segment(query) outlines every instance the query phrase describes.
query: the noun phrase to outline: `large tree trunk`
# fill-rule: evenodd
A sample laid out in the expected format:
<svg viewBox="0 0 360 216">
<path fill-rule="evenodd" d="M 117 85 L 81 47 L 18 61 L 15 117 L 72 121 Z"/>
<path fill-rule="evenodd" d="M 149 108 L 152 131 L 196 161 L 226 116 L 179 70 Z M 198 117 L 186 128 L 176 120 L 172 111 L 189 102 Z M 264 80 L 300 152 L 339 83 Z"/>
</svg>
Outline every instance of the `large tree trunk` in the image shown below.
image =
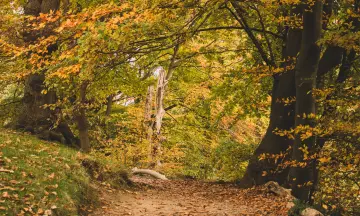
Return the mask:
<svg viewBox="0 0 360 216">
<path fill-rule="evenodd" d="M 17 118 L 16 127 L 37 134 L 41 138 L 59 141 L 63 139 L 66 144 L 73 144 L 75 141 L 74 137 L 69 127 L 63 122 L 59 122 L 57 118 L 57 113 L 48 109 L 42 108 L 43 105 L 48 104 L 54 104 L 57 100 L 55 92 L 51 91 L 44 93 L 43 90 L 46 90 L 44 83 L 45 78 L 43 74 L 31 74 L 25 81 L 24 96 L 23 98 L 22 111 Z M 60 1 L 58 0 L 29 0 L 24 8 L 25 15 L 30 15 L 37 16 L 41 13 L 48 13 L 51 11 L 55 11 L 59 9 Z M 33 43 L 41 36 L 46 36 L 47 32 L 32 31 L 24 33 L 24 40 L 28 43 Z M 54 45 L 48 47 L 49 54 L 58 48 L 55 43 Z M 49 134 L 53 134 L 53 136 L 49 136 Z M 53 126 L 59 126 L 56 128 Z"/>
<path fill-rule="evenodd" d="M 22 111 L 18 117 L 17 128 L 23 128 L 28 131 L 35 133 L 40 133 L 48 128 L 51 124 L 50 120 L 52 112 L 48 109 L 41 108 L 45 104 L 52 104 L 56 102 L 56 98 L 55 93 L 51 92 L 44 94 L 40 93 L 44 90 L 44 79 L 43 75 L 37 74 L 33 74 L 28 77 L 25 82 L 24 94 L 23 101 Z"/>
<path fill-rule="evenodd" d="M 46 104 L 51 104 L 55 102 L 56 98 L 55 93 L 51 92 L 44 94 L 40 93 L 44 90 L 44 76 L 41 74 L 32 74 L 26 79 L 25 83 L 23 103 L 23 109 L 21 113 L 18 118 L 17 127 L 23 128 L 26 130 L 37 133 L 43 132 L 41 130 L 45 130 L 51 124 L 48 119 L 51 119 L 51 114 L 50 110 L 44 109 L 40 107 Z M 25 15 L 30 15 L 37 16 L 41 13 L 48 13 L 50 10 L 55 11 L 59 9 L 60 0 L 42 0 L 44 1 L 36 0 L 29 0 L 24 8 Z M 24 40 L 29 43 L 36 41 L 40 35 L 37 31 L 33 31 L 24 33 Z"/>
<path fill-rule="evenodd" d="M 302 127 L 306 127 L 313 128 L 315 123 L 314 118 L 310 116 L 315 114 L 315 99 L 312 93 L 316 86 L 316 79 L 320 57 L 320 48 L 316 42 L 320 39 L 322 26 L 322 8 L 323 4 L 321 0 L 317 0 L 313 5 L 306 5 L 303 15 L 303 32 L 301 48 L 296 68 L 296 108 L 295 125 L 297 128 Z M 292 158 L 297 164 L 290 169 L 290 180 L 291 182 L 293 195 L 299 199 L 304 201 L 308 201 L 311 199 L 310 194 L 312 185 L 314 182 L 313 167 L 310 161 L 305 158 L 306 155 L 305 151 L 307 151 L 311 154 L 315 147 L 315 137 L 301 138 L 302 131 L 295 136 L 295 141 L 292 154 Z"/>
<path fill-rule="evenodd" d="M 327 68 L 324 66 L 322 66 L 323 60 L 326 55 L 327 51 L 326 50 L 319 64 L 319 68 L 317 80 L 317 88 L 324 88 L 324 83 L 323 79 L 325 74 L 341 63 L 340 71 L 336 80 L 336 87 L 335 92 L 327 96 L 324 109 L 322 114 L 322 118 L 329 118 L 333 113 L 335 107 L 330 104 L 327 104 L 328 101 L 333 99 L 341 90 L 344 86 L 344 82 L 348 79 L 351 73 L 351 68 L 356 58 L 356 54 L 355 50 L 351 50 L 348 54 L 344 48 L 336 47 L 336 48 L 332 47 L 333 52 L 328 54 L 327 54 L 329 62 L 328 65 L 334 66 L 327 71 L 322 69 Z M 319 174 L 318 163 L 316 160 L 313 165 L 314 173 L 314 182 L 311 193 L 316 191 L 318 184 L 320 175 Z M 355 32 L 359 31 L 360 25 L 360 18 L 354 16 L 349 19 L 349 23 L 352 23 L 354 27 L 351 31 Z M 317 137 L 316 144 L 319 152 L 322 149 L 326 142 L 328 138 L 321 137 Z M 359 15 L 359 7 L 360 1 L 356 0 L 354 3 L 354 12 Z"/>
<path fill-rule="evenodd" d="M 283 161 L 266 160 L 259 160 L 259 156 L 262 154 L 279 154 L 286 151 L 293 143 L 293 140 L 287 138 L 287 137 L 276 135 L 274 132 L 275 129 L 288 130 L 294 126 L 295 118 L 294 114 L 295 104 L 293 103 L 285 105 L 281 100 L 288 98 L 295 98 L 296 91 L 295 86 L 295 69 L 290 69 L 282 74 L 275 76 L 273 85 L 270 121 L 267 131 L 259 146 L 256 150 L 252 158 L 249 162 L 246 172 L 240 183 L 240 187 L 251 187 L 254 185 L 258 185 L 263 184 L 269 181 L 275 181 L 282 185 L 285 181 L 288 173 L 288 169 L 278 169 L 278 165 Z M 288 31 L 286 43 L 283 53 L 283 59 L 292 59 L 297 56 L 300 49 L 302 31 L 299 29 L 292 28 Z M 299 15 L 301 12 L 301 8 L 297 8 L 292 11 L 293 16 Z M 290 61 L 282 65 L 285 67 L 293 65 L 294 61 Z"/>
</svg>

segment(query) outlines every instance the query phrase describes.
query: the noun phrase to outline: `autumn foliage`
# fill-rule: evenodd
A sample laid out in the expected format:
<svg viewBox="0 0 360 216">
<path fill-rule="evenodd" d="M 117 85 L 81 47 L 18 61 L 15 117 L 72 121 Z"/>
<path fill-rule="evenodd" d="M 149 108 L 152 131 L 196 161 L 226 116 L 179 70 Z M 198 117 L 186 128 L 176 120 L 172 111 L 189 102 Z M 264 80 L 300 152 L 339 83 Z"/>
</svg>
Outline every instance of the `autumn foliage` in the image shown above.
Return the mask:
<svg viewBox="0 0 360 216">
<path fill-rule="evenodd" d="M 30 0 L 25 3 L 21 1 L 1 1 L 0 6 L 0 121 L 3 125 L 31 132 L 45 139 L 53 139 L 82 150 L 104 160 L 111 160 L 129 167 L 149 167 L 163 171 L 171 176 L 233 181 L 241 180 L 239 184 L 245 188 L 274 181 L 292 189 L 295 196 L 305 202 L 316 205 L 325 213 L 356 215 L 360 213 L 360 172 L 359 70 L 360 12 L 358 0 L 333 1 L 329 0 L 275 0 L 237 1 L 211 0 L 189 1 L 125 1 L 77 0 L 65 1 L 51 0 L 52 5 L 36 5 L 36 1 Z"/>
</svg>

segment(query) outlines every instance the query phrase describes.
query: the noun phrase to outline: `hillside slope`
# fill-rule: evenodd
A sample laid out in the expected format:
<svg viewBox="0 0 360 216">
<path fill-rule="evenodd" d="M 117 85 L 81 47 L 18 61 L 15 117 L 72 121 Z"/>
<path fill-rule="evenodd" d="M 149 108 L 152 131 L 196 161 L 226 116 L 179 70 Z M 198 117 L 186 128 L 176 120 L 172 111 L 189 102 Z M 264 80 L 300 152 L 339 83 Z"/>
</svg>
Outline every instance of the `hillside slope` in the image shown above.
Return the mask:
<svg viewBox="0 0 360 216">
<path fill-rule="evenodd" d="M 29 135 L 6 130 L 0 128 L 0 215 L 31 215 L 35 214 L 42 215 L 78 215 L 84 206 L 88 206 L 96 199 L 90 186 L 89 187 L 90 179 L 85 171 L 77 159 L 78 155 L 77 151 L 62 145 L 39 140 Z"/>
</svg>

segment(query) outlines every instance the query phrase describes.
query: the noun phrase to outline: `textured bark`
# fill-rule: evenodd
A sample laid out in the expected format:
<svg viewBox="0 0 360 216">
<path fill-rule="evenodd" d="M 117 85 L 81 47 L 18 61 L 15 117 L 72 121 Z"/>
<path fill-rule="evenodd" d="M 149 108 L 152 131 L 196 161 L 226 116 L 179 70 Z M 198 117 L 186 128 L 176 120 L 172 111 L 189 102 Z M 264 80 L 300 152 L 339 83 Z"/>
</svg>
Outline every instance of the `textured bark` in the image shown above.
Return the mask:
<svg viewBox="0 0 360 216">
<path fill-rule="evenodd" d="M 156 100 L 156 104 L 155 129 L 157 130 L 155 130 L 158 135 L 160 134 L 160 132 L 162 124 L 162 120 L 164 116 L 165 112 L 163 104 L 165 92 L 165 88 L 167 80 L 166 81 L 165 74 L 165 70 L 163 69 L 162 68 L 159 72 L 159 74 L 157 86 Z"/>
<path fill-rule="evenodd" d="M 40 133 L 44 130 L 51 125 L 51 116 L 52 112 L 48 109 L 41 108 L 45 104 L 51 104 L 56 102 L 56 98 L 55 93 L 51 92 L 44 95 L 40 92 L 44 89 L 43 83 L 44 79 L 43 75 L 35 74 L 30 76 L 26 79 L 25 84 L 22 111 L 19 116 L 17 124 L 19 128 L 23 128 L 26 130 L 36 133 Z"/>
<path fill-rule="evenodd" d="M 156 100 L 156 105 L 155 126 L 155 131 L 157 138 L 155 143 L 154 144 L 153 158 L 156 158 L 159 154 L 160 156 L 162 151 L 161 147 L 162 148 L 161 144 L 162 140 L 161 134 L 162 120 L 165 114 L 164 105 L 163 106 L 164 100 L 165 92 L 167 80 L 166 79 L 166 73 L 164 69 L 160 69 L 159 72 L 157 85 Z M 159 159 L 155 162 L 158 166 L 162 164 L 161 163 Z"/>
<path fill-rule="evenodd" d="M 179 48 L 179 44 L 174 47 L 174 51 L 170 61 L 170 63 L 167 72 L 163 67 L 159 70 L 157 86 L 156 93 L 156 103 L 155 107 L 156 109 L 155 120 L 150 125 L 151 129 L 149 131 L 149 135 L 152 136 L 155 128 L 156 140 L 149 138 L 148 139 L 153 146 L 152 157 L 152 161 L 153 163 L 155 158 L 162 154 L 161 145 L 163 138 L 161 135 L 162 121 L 166 111 L 164 108 L 164 100 L 167 87 L 168 84 L 176 67 L 176 59 Z M 160 159 L 156 159 L 156 163 L 159 167 L 161 164 Z"/>
<path fill-rule="evenodd" d="M 333 49 L 332 55 L 328 54 L 327 56 L 329 56 L 327 61 L 323 61 L 326 55 L 324 54 L 321 61 L 320 60 L 317 82 L 317 88 L 324 88 L 323 75 L 332 70 L 329 66 L 321 66 L 326 64 L 334 66 L 332 67 L 338 66 L 341 62 L 340 70 L 338 76 L 336 80 L 336 87 L 335 92 L 327 96 L 326 101 L 332 100 L 337 93 L 343 88 L 345 82 L 350 76 L 351 72 L 351 68 L 356 58 L 356 52 L 352 49 L 348 54 L 345 49 L 341 48 Z M 319 180 L 318 162 L 314 161 L 313 167 L 314 183 L 312 189 L 311 194 L 316 191 Z M 327 105 L 324 109 L 322 114 L 322 118 L 326 118 L 332 115 L 332 114 L 335 109 L 336 108 L 330 105 Z M 360 25 L 360 18 L 353 17 L 348 21 L 353 24 L 354 28 L 353 27 L 353 32 L 359 31 Z M 319 152 L 326 143 L 327 139 L 323 137 L 317 137 L 316 144 Z M 360 1 L 356 0 L 354 4 L 354 11 L 359 13 L 359 5 Z M 328 67 L 328 71 L 320 69 Z M 335 56 L 338 59 L 334 59 Z M 311 203 L 314 200 L 310 200 Z"/>
<path fill-rule="evenodd" d="M 295 108 L 295 104 L 285 107 L 281 104 L 275 102 L 279 99 L 296 96 L 295 81 L 295 70 L 291 70 L 278 77 L 275 77 L 272 95 L 273 100 L 271 105 L 270 124 L 264 138 L 255 152 L 253 157 L 250 161 L 245 175 L 239 184 L 243 187 L 250 187 L 258 184 L 262 184 L 268 181 L 275 181 L 281 184 L 288 184 L 288 178 L 287 176 L 289 169 L 279 170 L 275 173 L 268 173 L 264 177 L 262 174 L 264 171 L 275 170 L 278 165 L 281 161 L 277 163 L 266 162 L 258 160 L 258 156 L 264 153 L 273 154 L 278 154 L 293 145 L 294 141 L 286 138 L 275 135 L 273 132 L 275 128 L 283 129 L 284 130 L 292 128 L 295 124 L 295 117 L 294 112 Z M 318 69 L 319 76 L 318 83 L 320 87 L 322 84 L 322 76 L 332 70 L 341 63 L 343 49 L 335 46 L 329 46 L 322 57 Z M 283 58 L 296 57 L 300 48 L 302 31 L 298 29 L 289 29 L 287 36 L 285 48 L 283 54 Z M 322 28 L 326 29 L 330 15 L 331 17 L 334 0 L 326 0 L 323 9 L 323 13 L 325 20 L 322 24 Z M 299 5 L 290 12 L 294 15 L 302 15 L 303 5 Z M 289 155 L 285 160 L 290 159 Z"/>
<path fill-rule="evenodd" d="M 56 98 L 55 93 L 51 92 L 44 94 L 41 93 L 44 88 L 44 76 L 40 74 L 34 74 L 29 76 L 25 82 L 24 96 L 23 101 L 23 110 L 19 118 L 18 122 L 18 126 L 26 129 L 33 130 L 33 132 L 38 132 L 37 129 L 39 125 L 43 125 L 45 127 L 49 124 L 48 120 L 51 116 L 51 111 L 41 108 L 44 104 L 50 104 L 55 102 Z M 24 11 L 26 15 L 30 15 L 37 16 L 41 13 L 47 13 L 51 10 L 54 11 L 58 10 L 59 6 L 59 0 L 29 0 L 25 6 Z M 29 32 L 24 34 L 24 40 L 29 43 L 33 42 L 39 37 L 38 32 Z"/>
<path fill-rule="evenodd" d="M 280 160 L 276 163 L 273 161 L 259 161 L 259 156 L 264 153 L 277 154 L 284 152 L 293 144 L 293 140 L 274 134 L 274 130 L 277 128 L 283 130 L 288 130 L 294 126 L 295 117 L 294 116 L 295 104 L 290 104 L 286 106 L 282 103 L 280 101 L 285 98 L 294 98 L 296 93 L 295 84 L 295 70 L 291 69 L 280 75 L 274 77 L 274 81 L 272 93 L 272 98 L 270 118 L 270 122 L 265 135 L 250 161 L 245 174 L 240 183 L 240 187 L 251 187 L 254 185 L 258 185 L 263 184 L 269 181 L 274 181 L 283 184 L 287 178 L 288 170 L 279 170 L 274 173 L 268 172 L 270 170 L 276 170 L 280 162 Z M 288 31 L 286 43 L 283 53 L 283 59 L 290 59 L 296 57 L 300 49 L 302 31 L 298 29 L 291 29 Z M 302 9 L 296 8 L 291 14 L 300 14 Z M 291 61 L 284 64 L 284 67 L 289 66 L 295 62 Z M 267 176 L 262 174 L 267 170 Z"/>
<path fill-rule="evenodd" d="M 313 6 L 307 6 L 303 14 L 303 31 L 301 48 L 296 68 L 296 107 L 295 126 L 309 126 L 310 128 L 314 127 L 314 119 L 305 117 L 311 114 L 315 114 L 315 99 L 312 94 L 312 90 L 316 88 L 316 79 L 320 57 L 320 48 L 316 42 L 320 39 L 322 26 L 322 7 L 323 5 L 321 0 L 316 0 Z M 306 147 L 309 152 L 313 152 L 315 145 L 315 137 L 311 137 L 302 141 L 299 133 L 295 137 L 295 141 L 292 154 L 292 159 L 298 163 L 306 163 L 306 166 L 296 166 L 291 168 L 289 175 L 291 182 L 293 195 L 299 199 L 305 201 L 310 201 L 311 184 L 307 183 L 314 183 L 313 166 L 309 162 L 304 160 L 304 153 L 300 148 Z"/>
</svg>

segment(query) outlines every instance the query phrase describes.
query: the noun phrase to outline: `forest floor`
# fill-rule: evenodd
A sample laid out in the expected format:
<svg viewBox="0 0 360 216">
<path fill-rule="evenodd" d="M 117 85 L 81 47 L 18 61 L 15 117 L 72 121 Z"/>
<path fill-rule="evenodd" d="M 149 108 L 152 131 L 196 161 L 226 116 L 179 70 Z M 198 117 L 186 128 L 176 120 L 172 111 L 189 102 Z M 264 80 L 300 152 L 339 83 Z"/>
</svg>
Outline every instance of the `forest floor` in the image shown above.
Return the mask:
<svg viewBox="0 0 360 216">
<path fill-rule="evenodd" d="M 126 190 L 125 189 L 117 190 L 100 187 L 99 189 L 102 206 L 90 215 L 95 216 L 111 215 L 160 216 L 214 216 L 257 215 L 272 215 L 276 216 L 287 215 L 287 200 L 276 196 L 267 192 L 265 188 L 261 187 L 249 189 L 242 189 L 230 184 L 221 184 L 188 180 L 172 180 L 166 181 L 135 176 L 130 179 L 137 185 L 136 189 Z"/>
</svg>

